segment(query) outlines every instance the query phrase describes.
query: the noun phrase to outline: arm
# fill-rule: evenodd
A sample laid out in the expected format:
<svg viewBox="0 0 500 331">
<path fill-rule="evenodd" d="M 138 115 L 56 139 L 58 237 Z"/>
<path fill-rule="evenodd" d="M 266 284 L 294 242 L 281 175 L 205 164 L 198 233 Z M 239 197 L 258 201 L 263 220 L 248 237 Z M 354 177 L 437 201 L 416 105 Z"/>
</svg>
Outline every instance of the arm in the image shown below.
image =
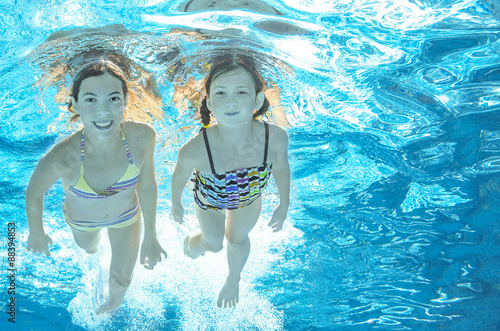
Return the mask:
<svg viewBox="0 0 500 331">
<path fill-rule="evenodd" d="M 25 197 L 27 221 L 28 221 L 29 233 L 27 245 L 27 250 L 35 252 L 41 252 L 48 256 L 50 255 L 48 246 L 52 244 L 52 240 L 45 232 L 43 225 L 43 211 L 44 197 L 45 193 L 60 177 L 57 170 L 62 163 L 58 162 L 54 151 L 50 151 L 38 163 L 31 177 L 27 188 Z"/>
<path fill-rule="evenodd" d="M 156 220 L 157 198 L 157 186 L 154 169 L 154 158 L 155 136 L 154 130 L 148 127 L 144 140 L 140 142 L 146 147 L 144 162 L 142 166 L 137 189 L 138 196 L 141 207 L 144 220 L 144 239 L 141 246 L 140 259 L 140 263 L 145 265 L 146 269 L 153 269 L 156 264 L 162 260 L 162 252 L 166 258 L 166 253 L 158 242 L 156 234 Z"/>
<path fill-rule="evenodd" d="M 280 200 L 280 202 L 274 213 L 269 225 L 271 227 L 277 232 L 281 230 L 288 211 L 290 199 L 290 170 L 288 158 L 288 134 L 283 130 L 280 128 L 275 141 L 277 149 L 276 155 L 273 161 L 273 176 L 278 189 Z"/>
<path fill-rule="evenodd" d="M 193 169 L 192 162 L 190 162 L 189 149 L 189 141 L 186 145 L 182 146 L 180 150 L 179 150 L 177 163 L 174 172 L 172 176 L 171 185 L 172 213 L 172 215 L 175 221 L 181 224 L 183 223 L 184 208 L 182 204 L 182 194 L 183 190 L 191 175 Z"/>
</svg>

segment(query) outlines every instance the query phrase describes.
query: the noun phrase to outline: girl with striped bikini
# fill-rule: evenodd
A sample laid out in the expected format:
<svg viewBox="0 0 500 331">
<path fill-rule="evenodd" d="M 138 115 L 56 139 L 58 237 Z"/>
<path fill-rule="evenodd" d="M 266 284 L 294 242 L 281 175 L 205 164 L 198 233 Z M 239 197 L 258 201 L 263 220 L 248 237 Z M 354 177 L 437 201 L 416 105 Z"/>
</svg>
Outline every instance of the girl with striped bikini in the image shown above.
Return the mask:
<svg viewBox="0 0 500 331">
<path fill-rule="evenodd" d="M 166 254 L 156 238 L 156 221 L 157 187 L 154 172 L 154 160 L 155 132 L 152 127 L 144 123 L 123 120 L 131 84 L 119 66 L 107 60 L 95 60 L 85 65 L 75 74 L 71 89 L 71 100 L 69 108 L 82 122 L 83 128 L 58 143 L 40 160 L 33 173 L 26 191 L 26 209 L 29 228 L 27 250 L 49 254 L 49 245 L 53 242 L 43 227 L 43 210 L 44 194 L 57 180 L 61 179 L 65 193 L 63 212 L 77 245 L 90 254 L 96 253 L 100 239 L 100 230 L 106 227 L 112 250 L 110 270 L 108 299 L 97 309 L 97 313 L 104 313 L 116 308 L 123 302 L 125 294 L 131 282 L 133 271 L 139 253 L 142 213 L 145 227 L 140 260 L 148 269 L 152 269 Z"/>
</svg>

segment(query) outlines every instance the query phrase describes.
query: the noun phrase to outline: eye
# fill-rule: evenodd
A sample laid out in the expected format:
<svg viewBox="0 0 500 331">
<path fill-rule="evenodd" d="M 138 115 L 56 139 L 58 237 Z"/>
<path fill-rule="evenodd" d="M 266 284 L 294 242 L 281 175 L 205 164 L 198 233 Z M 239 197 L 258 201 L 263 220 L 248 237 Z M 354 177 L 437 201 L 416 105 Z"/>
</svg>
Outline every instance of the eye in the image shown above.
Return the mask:
<svg viewBox="0 0 500 331">
<path fill-rule="evenodd" d="M 96 101 L 96 99 L 92 97 L 88 97 L 83 100 L 86 102 L 92 103 Z"/>
<path fill-rule="evenodd" d="M 226 93 L 223 91 L 217 91 L 213 94 L 218 95 L 223 95 Z"/>
<path fill-rule="evenodd" d="M 118 96 L 114 96 L 110 98 L 110 101 L 119 101 L 122 99 Z"/>
</svg>

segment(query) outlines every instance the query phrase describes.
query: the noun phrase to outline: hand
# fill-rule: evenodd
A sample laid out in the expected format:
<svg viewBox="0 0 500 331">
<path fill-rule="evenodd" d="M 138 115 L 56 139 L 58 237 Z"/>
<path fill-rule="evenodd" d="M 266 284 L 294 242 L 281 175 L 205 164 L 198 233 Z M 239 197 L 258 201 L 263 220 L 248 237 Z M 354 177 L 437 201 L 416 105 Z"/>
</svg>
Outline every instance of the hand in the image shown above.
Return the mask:
<svg viewBox="0 0 500 331">
<path fill-rule="evenodd" d="M 53 243 L 51 237 L 44 233 L 42 236 L 33 236 L 31 233 L 28 237 L 27 246 L 27 250 L 36 253 L 43 253 L 47 256 L 50 256 L 49 246 Z"/>
<path fill-rule="evenodd" d="M 146 269 L 152 270 L 156 264 L 162 261 L 162 253 L 166 259 L 167 255 L 166 251 L 162 248 L 155 235 L 155 237 L 148 239 L 145 238 L 141 246 L 140 257 L 140 263 L 143 264 Z"/>
<path fill-rule="evenodd" d="M 284 222 L 286 218 L 288 208 L 283 206 L 279 205 L 273 214 L 273 216 L 271 220 L 268 224 L 273 230 L 273 232 L 277 232 L 281 230 Z"/>
<path fill-rule="evenodd" d="M 177 223 L 182 224 L 184 223 L 183 217 L 184 215 L 184 208 L 181 202 L 173 204 L 172 205 L 172 215 L 174 219 Z"/>
</svg>

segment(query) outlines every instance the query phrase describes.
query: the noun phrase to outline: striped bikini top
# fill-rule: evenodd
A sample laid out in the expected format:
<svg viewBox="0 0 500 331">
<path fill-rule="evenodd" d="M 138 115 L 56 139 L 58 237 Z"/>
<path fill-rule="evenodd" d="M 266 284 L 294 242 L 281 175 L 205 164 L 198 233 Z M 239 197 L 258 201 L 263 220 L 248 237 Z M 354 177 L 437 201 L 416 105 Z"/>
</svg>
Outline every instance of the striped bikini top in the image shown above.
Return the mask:
<svg viewBox="0 0 500 331">
<path fill-rule="evenodd" d="M 246 168 L 222 173 L 216 173 L 213 162 L 207 135 L 206 130 L 202 129 L 212 174 L 203 174 L 195 170 L 193 182 L 195 182 L 194 194 L 194 198 L 199 207 L 205 210 L 227 210 L 238 209 L 247 206 L 260 197 L 271 175 L 272 167 L 272 163 L 267 163 L 267 159 L 269 139 L 269 129 L 268 124 L 264 121 L 265 129 L 265 147 L 263 164 L 255 167 Z M 207 200 L 208 204 L 202 202 L 198 197 L 197 191 Z"/>
<path fill-rule="evenodd" d="M 125 172 L 119 180 L 101 193 L 96 192 L 89 186 L 84 177 L 84 168 L 83 163 L 85 154 L 84 131 L 82 131 L 81 140 L 81 163 L 80 176 L 77 183 L 73 186 L 65 186 L 67 190 L 75 195 L 75 196 L 86 199 L 103 199 L 114 195 L 120 192 L 134 187 L 139 180 L 140 170 L 134 163 L 131 157 L 127 142 L 122 132 L 120 132 L 127 156 L 129 164 Z"/>
</svg>

